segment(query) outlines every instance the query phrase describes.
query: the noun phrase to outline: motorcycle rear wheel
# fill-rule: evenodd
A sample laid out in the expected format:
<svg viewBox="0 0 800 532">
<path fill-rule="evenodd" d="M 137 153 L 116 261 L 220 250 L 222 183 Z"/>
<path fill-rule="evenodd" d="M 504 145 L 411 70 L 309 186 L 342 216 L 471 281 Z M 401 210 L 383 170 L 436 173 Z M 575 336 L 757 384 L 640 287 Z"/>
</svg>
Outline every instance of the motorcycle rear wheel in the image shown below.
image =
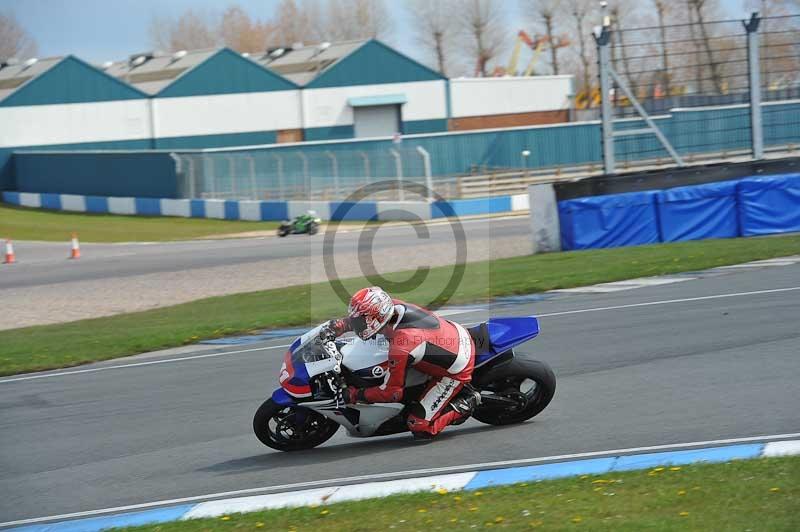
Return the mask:
<svg viewBox="0 0 800 532">
<path fill-rule="evenodd" d="M 296 451 L 310 449 L 322 444 L 333 436 L 340 427 L 337 423 L 314 411 L 300 407 L 279 405 L 269 398 L 259 407 L 254 416 L 253 423 L 253 430 L 258 439 L 267 446 L 280 451 Z"/>
<path fill-rule="evenodd" d="M 500 407 L 492 405 L 479 405 L 473 413 L 473 417 L 480 422 L 492 425 L 504 425 L 520 423 L 534 417 L 547 407 L 551 401 L 555 392 L 556 382 L 555 376 L 551 368 L 544 362 L 518 357 L 506 365 L 498 368 L 490 373 L 480 384 L 480 390 L 490 391 L 496 395 L 524 400 L 523 406 L 516 408 Z M 528 381 L 533 381 L 532 387 Z"/>
</svg>

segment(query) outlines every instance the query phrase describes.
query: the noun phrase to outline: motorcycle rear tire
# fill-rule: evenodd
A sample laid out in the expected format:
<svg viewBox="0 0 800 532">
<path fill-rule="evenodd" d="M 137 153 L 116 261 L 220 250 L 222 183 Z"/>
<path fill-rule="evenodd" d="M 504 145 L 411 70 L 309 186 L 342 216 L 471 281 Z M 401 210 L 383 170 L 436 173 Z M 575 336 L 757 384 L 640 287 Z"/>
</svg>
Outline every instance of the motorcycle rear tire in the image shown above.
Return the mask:
<svg viewBox="0 0 800 532">
<path fill-rule="evenodd" d="M 270 430 L 269 421 L 287 407 L 275 403 L 270 397 L 259 407 L 254 416 L 253 423 L 253 430 L 258 439 L 267 446 L 276 450 L 290 452 L 311 449 L 329 440 L 339 429 L 339 424 L 309 409 L 304 409 L 304 413 L 320 425 L 319 429 L 309 436 L 302 439 L 287 439 L 279 436 Z M 301 407 L 288 407 L 292 408 L 303 408 Z"/>
<path fill-rule="evenodd" d="M 481 405 L 476 408 L 473 414 L 474 418 L 482 423 L 499 426 L 520 423 L 532 418 L 538 414 L 548 406 L 554 396 L 556 385 L 556 378 L 551 368 L 546 363 L 535 360 L 517 357 L 508 364 L 495 369 L 482 383 L 482 388 L 489 384 L 507 379 L 515 379 L 520 378 L 533 380 L 536 384 L 534 395 L 522 409 L 510 412 L 502 408 Z"/>
</svg>

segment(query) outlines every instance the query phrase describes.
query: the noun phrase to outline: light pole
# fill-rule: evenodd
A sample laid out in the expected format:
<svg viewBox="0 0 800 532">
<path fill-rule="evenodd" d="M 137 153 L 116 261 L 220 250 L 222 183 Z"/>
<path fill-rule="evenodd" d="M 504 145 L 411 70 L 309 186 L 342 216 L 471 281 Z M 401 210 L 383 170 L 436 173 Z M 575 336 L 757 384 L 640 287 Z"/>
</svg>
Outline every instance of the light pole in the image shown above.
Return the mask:
<svg viewBox="0 0 800 532">
<path fill-rule="evenodd" d="M 530 155 L 531 151 L 526 149 L 521 152 L 522 160 L 524 171 L 524 177 L 527 178 L 528 176 L 528 159 Z"/>
</svg>

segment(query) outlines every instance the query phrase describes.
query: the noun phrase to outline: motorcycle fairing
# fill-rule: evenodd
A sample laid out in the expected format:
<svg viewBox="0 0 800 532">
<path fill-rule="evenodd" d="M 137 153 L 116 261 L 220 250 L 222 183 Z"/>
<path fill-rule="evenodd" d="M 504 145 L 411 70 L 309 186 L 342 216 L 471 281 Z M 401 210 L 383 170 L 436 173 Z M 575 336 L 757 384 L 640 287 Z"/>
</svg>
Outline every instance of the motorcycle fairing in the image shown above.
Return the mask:
<svg viewBox="0 0 800 532">
<path fill-rule="evenodd" d="M 475 367 L 482 366 L 499 355 L 516 346 L 535 338 L 539 333 L 539 324 L 537 318 L 530 316 L 517 317 L 491 318 L 485 323 L 489 345 L 483 349 L 479 349 L 476 354 Z"/>
</svg>

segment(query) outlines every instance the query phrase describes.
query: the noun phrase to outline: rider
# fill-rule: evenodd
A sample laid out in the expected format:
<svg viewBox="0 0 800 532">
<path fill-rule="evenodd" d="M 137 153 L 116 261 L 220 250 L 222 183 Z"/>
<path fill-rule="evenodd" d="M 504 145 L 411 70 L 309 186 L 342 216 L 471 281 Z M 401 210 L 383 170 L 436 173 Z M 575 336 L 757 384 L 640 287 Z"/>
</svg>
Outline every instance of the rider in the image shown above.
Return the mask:
<svg viewBox="0 0 800 532">
<path fill-rule="evenodd" d="M 347 318 L 329 321 L 321 330 L 320 339 L 330 340 L 352 330 L 363 340 L 371 340 L 379 333 L 389 341 L 388 366 L 383 383 L 379 386 L 364 388 L 349 387 L 344 393 L 345 404 L 363 403 L 402 402 L 407 371 L 411 367 L 432 377 L 418 401 L 411 404 L 407 419 L 408 426 L 416 440 L 430 440 L 450 424 L 460 424 L 466 420 L 480 401 L 480 394 L 468 385 L 471 380 L 475 358 L 475 345 L 468 332 L 460 325 L 441 318 L 432 312 L 412 304 L 393 299 L 379 287 L 362 288 L 351 297 Z"/>
</svg>

